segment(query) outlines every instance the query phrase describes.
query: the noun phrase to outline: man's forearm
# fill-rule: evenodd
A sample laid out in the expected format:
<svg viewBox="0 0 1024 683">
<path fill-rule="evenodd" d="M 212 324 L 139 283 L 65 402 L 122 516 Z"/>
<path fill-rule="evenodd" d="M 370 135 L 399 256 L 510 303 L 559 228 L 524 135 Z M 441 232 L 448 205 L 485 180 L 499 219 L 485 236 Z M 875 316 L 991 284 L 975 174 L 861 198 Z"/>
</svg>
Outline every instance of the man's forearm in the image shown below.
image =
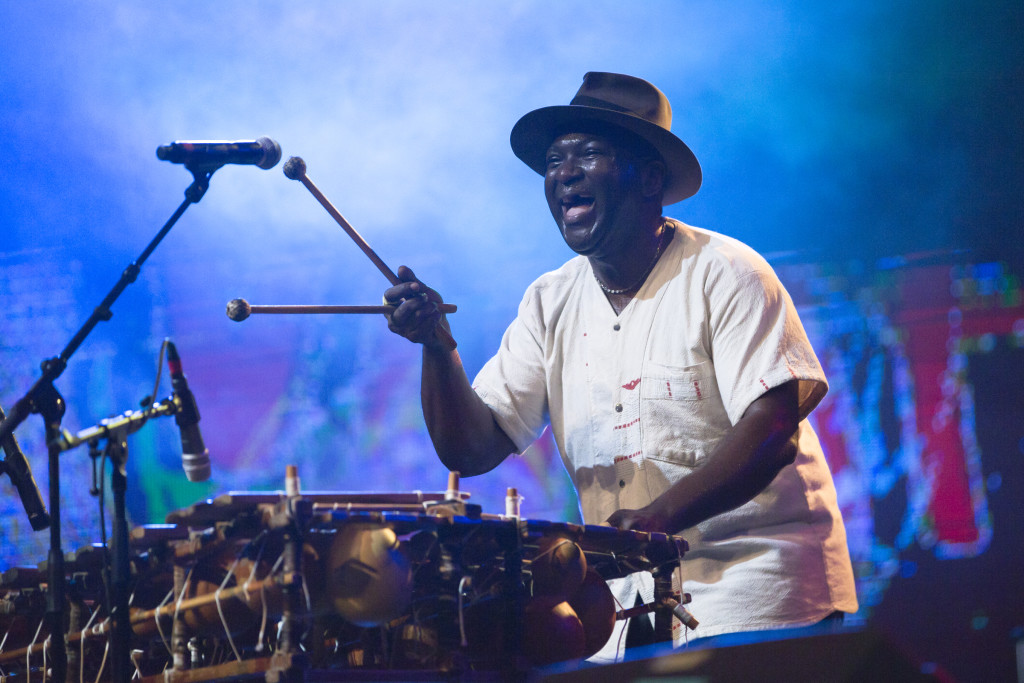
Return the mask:
<svg viewBox="0 0 1024 683">
<path fill-rule="evenodd" d="M 716 447 L 703 467 L 681 480 L 653 504 L 664 507 L 669 533 L 678 533 L 714 516 L 739 507 L 752 499 L 769 485 L 783 467 L 792 462 L 796 454 L 795 427 L 767 415 L 749 415 L 744 417 Z"/>
<path fill-rule="evenodd" d="M 457 352 L 437 345 L 424 345 L 421 385 L 421 399 L 424 416 L 433 444 L 443 464 L 451 470 L 456 470 L 466 477 L 490 471 L 516 450 L 515 446 L 497 424 L 490 410 L 473 390 Z"/>
<path fill-rule="evenodd" d="M 793 461 L 797 452 L 795 437 L 798 425 L 798 384 L 791 382 L 774 389 L 752 403 L 743 416 L 716 446 L 701 467 L 681 479 L 649 505 L 637 510 L 619 510 L 608 519 L 609 523 L 620 528 L 679 533 L 707 519 L 745 504 L 768 486 L 781 469 Z"/>
</svg>

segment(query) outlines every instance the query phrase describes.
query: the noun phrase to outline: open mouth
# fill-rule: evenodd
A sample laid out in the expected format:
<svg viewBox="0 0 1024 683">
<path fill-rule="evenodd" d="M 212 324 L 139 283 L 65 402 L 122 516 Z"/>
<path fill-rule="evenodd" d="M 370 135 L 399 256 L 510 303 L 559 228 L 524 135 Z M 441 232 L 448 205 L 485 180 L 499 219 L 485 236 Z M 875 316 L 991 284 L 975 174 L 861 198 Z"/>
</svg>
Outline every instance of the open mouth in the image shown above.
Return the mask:
<svg viewBox="0 0 1024 683">
<path fill-rule="evenodd" d="M 564 218 L 568 221 L 573 221 L 578 219 L 588 212 L 594 204 L 594 198 L 588 196 L 576 194 L 564 196 L 560 201 Z"/>
</svg>

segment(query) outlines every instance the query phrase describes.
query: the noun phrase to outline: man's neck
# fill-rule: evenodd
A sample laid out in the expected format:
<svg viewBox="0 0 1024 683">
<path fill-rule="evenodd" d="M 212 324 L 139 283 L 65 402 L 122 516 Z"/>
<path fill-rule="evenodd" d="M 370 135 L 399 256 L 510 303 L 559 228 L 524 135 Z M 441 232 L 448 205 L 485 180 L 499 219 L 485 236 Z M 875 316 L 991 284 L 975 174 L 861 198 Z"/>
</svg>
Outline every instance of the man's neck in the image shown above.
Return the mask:
<svg viewBox="0 0 1024 683">
<path fill-rule="evenodd" d="M 653 227 L 642 231 L 629 243 L 629 247 L 614 259 L 589 257 L 590 263 L 598 283 L 618 314 L 641 288 L 656 264 L 671 238 L 671 231 L 666 221 L 659 217 Z"/>
</svg>

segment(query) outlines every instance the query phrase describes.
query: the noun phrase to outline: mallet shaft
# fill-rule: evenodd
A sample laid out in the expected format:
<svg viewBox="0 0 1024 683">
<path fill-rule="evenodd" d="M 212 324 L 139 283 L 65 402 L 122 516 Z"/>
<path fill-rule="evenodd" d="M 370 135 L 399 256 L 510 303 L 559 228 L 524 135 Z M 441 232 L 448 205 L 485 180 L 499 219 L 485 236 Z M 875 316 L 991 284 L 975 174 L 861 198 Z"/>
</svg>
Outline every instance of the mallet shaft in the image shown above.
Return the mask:
<svg viewBox="0 0 1024 683">
<path fill-rule="evenodd" d="M 309 178 L 306 172 L 305 162 L 300 157 L 292 157 L 287 162 L 284 169 L 285 175 L 291 179 L 299 180 L 317 200 L 384 275 L 392 285 L 398 285 L 400 281 L 396 274 L 391 270 L 361 236 L 341 214 Z M 449 332 L 443 327 L 438 324 L 435 328 L 435 335 L 451 349 L 455 349 L 457 344 Z M 444 312 L 439 304 L 439 310 Z"/>
<path fill-rule="evenodd" d="M 314 184 L 304 172 L 299 178 L 302 183 L 343 229 L 384 275 L 392 285 L 397 285 L 400 281 L 397 276 L 383 261 L 348 221 L 342 215 Z"/>
<path fill-rule="evenodd" d="M 394 310 L 394 306 L 380 305 L 250 305 L 250 313 L 255 314 L 388 314 Z M 458 307 L 453 304 L 443 303 L 438 305 L 438 310 L 443 313 L 455 313 Z"/>
</svg>

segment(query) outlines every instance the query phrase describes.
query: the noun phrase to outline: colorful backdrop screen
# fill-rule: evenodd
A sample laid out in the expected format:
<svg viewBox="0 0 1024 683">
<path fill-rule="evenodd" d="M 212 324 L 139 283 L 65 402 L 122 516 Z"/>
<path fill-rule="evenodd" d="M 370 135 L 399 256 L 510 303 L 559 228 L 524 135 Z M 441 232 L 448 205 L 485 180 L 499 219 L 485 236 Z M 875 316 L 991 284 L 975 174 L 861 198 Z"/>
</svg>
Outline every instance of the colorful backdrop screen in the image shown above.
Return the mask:
<svg viewBox="0 0 1024 683">
<path fill-rule="evenodd" d="M 847 526 L 862 608 L 853 621 L 883 629 L 918 657 L 966 679 L 1008 680 L 1024 616 L 1024 592 L 1019 549 L 1024 541 L 1024 332 L 1022 216 L 1022 9 L 1020 3 L 711 2 L 410 2 L 198 3 L 122 0 L 100 4 L 48 2 L 0 7 L 0 129 L 5 150 L 0 179 L 0 401 L 7 410 L 39 379 L 39 363 L 58 354 L 179 205 L 192 178 L 183 167 L 156 159 L 155 149 L 174 140 L 276 139 L 287 157 L 301 156 L 312 179 L 391 267 L 406 264 L 460 309 L 449 318 L 468 372 L 474 373 L 493 352 L 528 283 L 569 258 L 542 199 L 542 181 L 511 154 L 507 136 L 518 117 L 535 107 L 568 102 L 586 70 L 618 71 L 650 79 L 665 91 L 674 105 L 674 131 L 696 151 L 706 180 L 698 196 L 667 210 L 675 218 L 736 237 L 765 254 L 790 289 L 832 385 L 812 419 L 828 453 Z M 227 319 L 225 305 L 238 296 L 254 304 L 376 304 L 388 283 L 302 185 L 271 169 L 232 165 L 215 172 L 206 195 L 186 212 L 74 355 L 56 384 L 68 404 L 63 426 L 73 434 L 132 409 L 153 391 L 162 340 L 174 340 L 200 409 L 214 474 L 208 482 L 189 483 L 182 472 L 179 434 L 172 420 L 153 420 L 128 438 L 128 513 L 134 524 L 162 522 L 167 513 L 221 492 L 283 489 L 286 464 L 297 466 L 305 490 L 364 491 L 444 490 L 447 480 L 424 429 L 418 398 L 419 348 L 389 333 L 381 316 L 254 316 L 241 323 Z M 502 512 L 506 487 L 517 487 L 530 518 L 577 521 L 577 502 L 548 435 L 525 453 L 462 485 L 487 512 Z M 63 538 L 67 550 L 101 540 L 100 499 L 89 491 L 108 479 L 82 447 L 61 456 Z M 50 537 L 32 530 L 13 486 L 0 480 L 0 569 L 44 560 Z M 34 414 L 15 431 L 46 499 L 48 471 L 42 421 Z M 165 371 L 160 396 L 171 394 Z"/>
</svg>

